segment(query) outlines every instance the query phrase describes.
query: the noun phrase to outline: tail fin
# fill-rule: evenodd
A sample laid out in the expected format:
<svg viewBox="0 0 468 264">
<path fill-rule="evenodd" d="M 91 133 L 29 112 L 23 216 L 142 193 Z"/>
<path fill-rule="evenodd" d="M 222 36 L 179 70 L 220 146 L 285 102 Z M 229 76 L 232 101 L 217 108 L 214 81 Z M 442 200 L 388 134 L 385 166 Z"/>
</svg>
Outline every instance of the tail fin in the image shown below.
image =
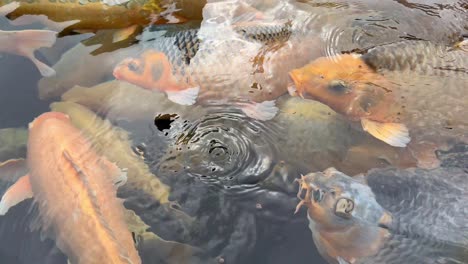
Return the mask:
<svg viewBox="0 0 468 264">
<path fill-rule="evenodd" d="M 15 39 L 17 46 L 18 54 L 26 57 L 30 59 L 36 66 L 40 72 L 42 76 L 49 77 L 55 75 L 55 70 L 48 66 L 34 57 L 34 51 L 40 48 L 45 47 L 51 47 L 55 44 L 57 32 L 53 31 L 45 30 L 23 30 L 21 31 L 17 31 L 15 35 Z"/>
</svg>

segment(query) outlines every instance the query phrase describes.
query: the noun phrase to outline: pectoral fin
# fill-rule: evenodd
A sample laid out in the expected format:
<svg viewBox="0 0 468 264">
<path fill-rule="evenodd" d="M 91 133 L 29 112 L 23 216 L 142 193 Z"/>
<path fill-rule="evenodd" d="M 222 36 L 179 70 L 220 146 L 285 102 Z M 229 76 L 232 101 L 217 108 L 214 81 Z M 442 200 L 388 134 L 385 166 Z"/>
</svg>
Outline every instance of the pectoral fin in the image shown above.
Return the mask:
<svg viewBox="0 0 468 264">
<path fill-rule="evenodd" d="M 112 42 L 114 43 L 122 41 L 128 38 L 138 29 L 138 25 L 133 25 L 126 28 L 121 29 L 117 31 L 113 34 L 113 40 Z"/>
<path fill-rule="evenodd" d="M 276 106 L 274 100 L 272 101 L 266 101 L 259 103 L 253 102 L 246 104 L 242 105 L 242 110 L 247 116 L 252 118 L 255 119 L 264 121 L 272 119 L 275 117 L 279 110 Z"/>
<path fill-rule="evenodd" d="M 378 139 L 383 141 L 392 146 L 397 147 L 405 147 L 409 143 L 411 139 L 409 135 L 409 132 L 407 128 L 404 124 L 396 123 L 382 123 L 369 120 L 365 118 L 361 118 L 361 122 L 363 129 Z"/>
<path fill-rule="evenodd" d="M 181 105 L 191 105 L 195 104 L 200 88 L 198 87 L 194 87 L 190 88 L 178 91 L 166 91 L 169 100 Z"/>
<path fill-rule="evenodd" d="M 9 209 L 22 201 L 33 197 L 33 194 L 31 188 L 30 180 L 28 174 L 19 178 L 17 182 L 8 188 L 8 189 L 3 196 L 0 202 L 0 215 L 5 215 Z"/>
</svg>

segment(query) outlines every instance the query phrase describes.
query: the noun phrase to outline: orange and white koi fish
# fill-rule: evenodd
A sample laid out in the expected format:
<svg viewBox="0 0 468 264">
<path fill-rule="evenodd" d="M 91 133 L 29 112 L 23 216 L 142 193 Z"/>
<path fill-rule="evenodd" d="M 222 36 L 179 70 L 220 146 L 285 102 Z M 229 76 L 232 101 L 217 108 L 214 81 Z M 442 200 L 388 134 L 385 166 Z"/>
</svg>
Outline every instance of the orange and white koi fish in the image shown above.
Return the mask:
<svg viewBox="0 0 468 264">
<path fill-rule="evenodd" d="M 124 219 L 124 208 L 122 202 L 116 196 L 116 186 L 125 182 L 126 176 L 117 166 L 94 152 L 90 143 L 77 128 L 72 125 L 68 116 L 57 112 L 48 112 L 39 116 L 30 124 L 27 159 L 29 173 L 22 177 L 6 191 L 0 202 L 0 215 L 6 214 L 11 207 L 28 198 L 33 198 L 39 209 L 39 222 L 42 230 L 47 235 L 55 239 L 57 247 L 66 254 L 71 263 L 89 263 L 139 264 L 141 261 L 128 228 Z"/>
<path fill-rule="evenodd" d="M 116 79 L 125 81 L 139 86 L 146 89 L 165 92 L 170 100 L 181 105 L 206 104 L 213 102 L 235 102 L 247 116 L 262 120 L 268 120 L 274 117 L 279 109 L 275 105 L 275 99 L 287 92 L 288 77 L 287 72 L 297 66 L 305 64 L 315 50 L 289 38 L 292 33 L 291 23 L 256 23 L 237 25 L 232 28 L 236 37 L 226 40 L 201 40 L 198 36 L 199 30 L 195 29 L 180 31 L 169 37 L 160 37 L 147 42 L 148 48 L 138 57 L 127 58 L 116 66 L 113 73 Z M 242 49 L 242 53 L 237 52 Z"/>
</svg>

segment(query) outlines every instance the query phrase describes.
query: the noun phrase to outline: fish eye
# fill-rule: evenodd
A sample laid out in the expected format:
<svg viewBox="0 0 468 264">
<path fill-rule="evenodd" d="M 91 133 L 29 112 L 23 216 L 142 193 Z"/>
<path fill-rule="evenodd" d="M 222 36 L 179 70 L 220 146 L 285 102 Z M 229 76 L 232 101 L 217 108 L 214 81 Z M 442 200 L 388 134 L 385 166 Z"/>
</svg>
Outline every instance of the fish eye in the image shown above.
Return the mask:
<svg viewBox="0 0 468 264">
<path fill-rule="evenodd" d="M 345 198 L 339 198 L 335 205 L 335 215 L 347 219 L 351 218 L 351 213 L 354 209 L 354 203 L 351 199 Z"/>
<path fill-rule="evenodd" d="M 350 88 L 346 84 L 344 81 L 338 80 L 334 80 L 329 83 L 328 88 L 331 91 L 337 94 L 345 94 L 350 92 Z"/>
<path fill-rule="evenodd" d="M 132 61 L 130 62 L 129 62 L 127 66 L 130 71 L 136 72 L 140 70 L 140 68 L 138 64 L 136 62 Z"/>
</svg>

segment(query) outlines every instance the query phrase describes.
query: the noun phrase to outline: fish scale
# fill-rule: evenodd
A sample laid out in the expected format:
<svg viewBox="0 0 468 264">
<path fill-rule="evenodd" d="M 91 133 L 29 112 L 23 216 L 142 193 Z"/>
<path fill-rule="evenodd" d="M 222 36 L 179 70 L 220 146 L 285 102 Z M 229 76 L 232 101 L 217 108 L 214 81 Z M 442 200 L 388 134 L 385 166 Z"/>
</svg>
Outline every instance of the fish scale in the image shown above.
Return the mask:
<svg viewBox="0 0 468 264">
<path fill-rule="evenodd" d="M 171 63 L 173 75 L 179 83 L 194 86 L 200 86 L 201 90 L 197 101 L 212 100 L 219 100 L 227 97 L 241 99 L 250 99 L 258 102 L 275 99 L 286 92 L 287 86 L 287 70 L 282 66 L 292 68 L 305 63 L 309 60 L 307 53 L 300 49 L 291 49 L 287 43 L 294 32 L 290 22 L 285 23 L 253 24 L 254 23 L 236 25 L 231 28 L 238 35 L 231 39 L 212 39 L 202 40 L 198 34 L 200 29 L 191 29 L 162 35 L 164 37 L 153 37 L 152 34 L 161 35 L 160 31 L 144 32 L 148 35 L 142 37 L 149 40 L 142 43 L 144 50 L 149 49 L 163 52 Z M 282 52 L 283 47 L 287 48 L 287 52 Z M 279 77 L 283 73 L 283 78 Z"/>
<path fill-rule="evenodd" d="M 445 46 L 437 45 L 427 41 L 403 41 L 395 43 L 376 47 L 370 50 L 367 54 L 363 55 L 363 60 L 369 65 L 378 70 L 403 71 L 409 70 L 428 75 L 439 75 L 443 76 L 448 75 L 468 75 L 468 65 L 466 52 L 460 49 L 455 49 Z"/>
</svg>

